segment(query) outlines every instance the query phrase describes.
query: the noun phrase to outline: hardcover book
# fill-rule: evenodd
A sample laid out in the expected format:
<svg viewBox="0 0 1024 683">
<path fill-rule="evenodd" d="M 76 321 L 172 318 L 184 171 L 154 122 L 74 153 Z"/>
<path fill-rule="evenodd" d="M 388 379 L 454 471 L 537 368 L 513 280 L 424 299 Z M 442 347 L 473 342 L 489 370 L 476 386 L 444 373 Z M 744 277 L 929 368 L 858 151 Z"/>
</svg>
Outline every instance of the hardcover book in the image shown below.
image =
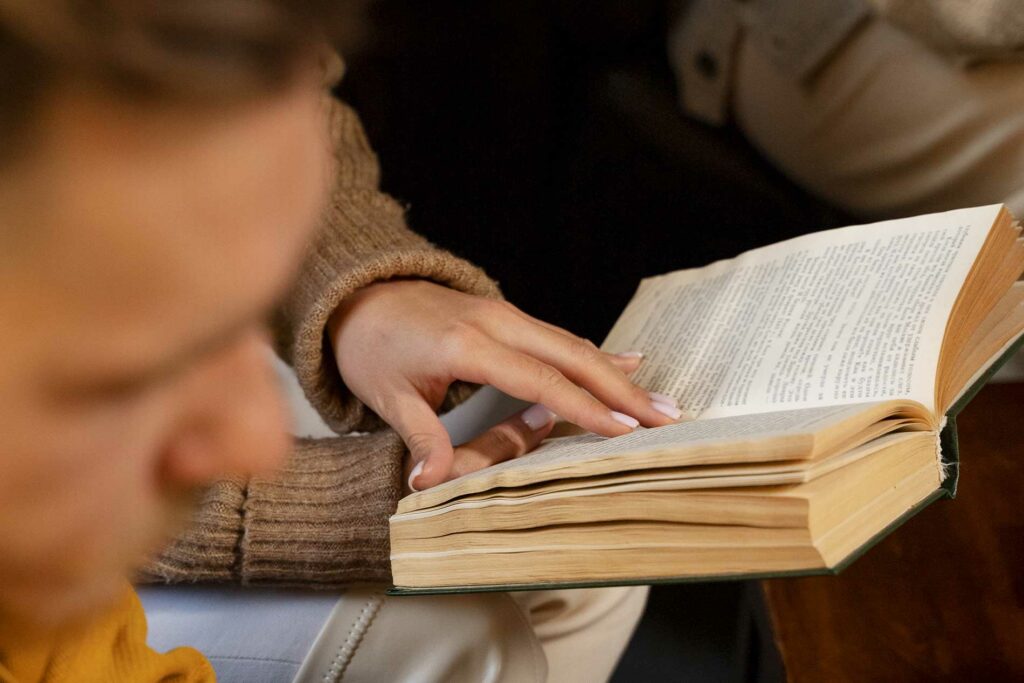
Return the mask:
<svg viewBox="0 0 1024 683">
<path fill-rule="evenodd" d="M 552 437 L 530 454 L 403 498 L 390 522 L 395 593 L 465 592 L 776 576 L 837 571 L 928 503 L 956 492 L 959 460 L 955 416 L 999 364 L 1024 342 L 1024 244 L 1020 228 L 1005 207 L 995 205 L 824 231 L 743 253 L 736 258 L 643 280 L 601 347 L 609 352 L 643 349 L 646 358 L 632 379 L 647 389 L 672 396 L 692 419 L 611 439 L 580 433 Z"/>
</svg>

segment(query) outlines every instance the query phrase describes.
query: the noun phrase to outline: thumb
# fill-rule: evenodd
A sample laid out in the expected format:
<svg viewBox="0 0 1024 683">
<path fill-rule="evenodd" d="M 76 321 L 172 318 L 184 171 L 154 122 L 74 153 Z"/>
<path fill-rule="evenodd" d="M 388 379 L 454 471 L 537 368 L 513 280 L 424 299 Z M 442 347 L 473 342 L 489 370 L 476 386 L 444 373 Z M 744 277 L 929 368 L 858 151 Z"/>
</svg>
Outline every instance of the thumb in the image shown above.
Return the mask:
<svg viewBox="0 0 1024 683">
<path fill-rule="evenodd" d="M 380 414 L 381 418 L 391 425 L 402 438 L 409 450 L 414 466 L 409 478 L 409 487 L 414 491 L 432 487 L 447 480 L 451 471 L 454 455 L 449 435 L 434 411 L 419 395 L 411 395 L 393 403 L 393 408 L 386 414 Z"/>
</svg>

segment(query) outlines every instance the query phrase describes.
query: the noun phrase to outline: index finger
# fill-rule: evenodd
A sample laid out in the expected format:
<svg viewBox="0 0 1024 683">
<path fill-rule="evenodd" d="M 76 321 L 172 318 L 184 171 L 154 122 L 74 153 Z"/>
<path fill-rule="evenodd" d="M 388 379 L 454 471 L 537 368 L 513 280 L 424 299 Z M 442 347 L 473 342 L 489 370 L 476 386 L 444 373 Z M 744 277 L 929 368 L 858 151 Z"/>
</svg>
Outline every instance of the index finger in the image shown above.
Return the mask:
<svg viewBox="0 0 1024 683">
<path fill-rule="evenodd" d="M 606 436 L 618 436 L 629 433 L 640 424 L 636 419 L 611 409 L 589 393 L 569 380 L 555 368 L 529 355 L 519 352 L 489 338 L 479 339 L 472 352 L 459 357 L 454 369 L 457 378 L 466 381 L 490 385 L 516 398 L 545 405 L 562 417 L 590 431 Z"/>
<path fill-rule="evenodd" d="M 569 380 L 583 388 L 613 410 L 630 415 L 646 426 L 665 426 L 682 417 L 678 408 L 669 404 L 670 397 L 653 397 L 644 389 L 634 384 L 610 357 L 588 341 L 559 329 L 537 324 L 521 316 L 495 316 L 500 318 L 488 326 L 488 331 L 499 341 L 522 353 L 533 357 L 553 367 Z"/>
</svg>

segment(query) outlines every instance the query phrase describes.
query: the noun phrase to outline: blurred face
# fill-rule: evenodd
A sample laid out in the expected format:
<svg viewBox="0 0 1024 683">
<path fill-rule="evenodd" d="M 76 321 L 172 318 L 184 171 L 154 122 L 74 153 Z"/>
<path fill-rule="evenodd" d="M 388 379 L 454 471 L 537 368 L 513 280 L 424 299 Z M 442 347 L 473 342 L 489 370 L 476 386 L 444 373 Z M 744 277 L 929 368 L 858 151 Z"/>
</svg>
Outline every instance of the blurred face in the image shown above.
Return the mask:
<svg viewBox="0 0 1024 683">
<path fill-rule="evenodd" d="M 329 153 L 317 73 L 287 91 L 224 107 L 138 105 L 93 91 L 60 88 L 42 105 L 28 154 L 0 168 L 0 615 L 54 623 L 103 604 L 114 595 L 125 575 L 166 538 L 169 520 L 189 491 L 215 478 L 264 472 L 278 463 L 287 449 L 284 414 L 268 363 L 263 322 L 289 283 L 315 222 L 327 184 Z"/>
</svg>

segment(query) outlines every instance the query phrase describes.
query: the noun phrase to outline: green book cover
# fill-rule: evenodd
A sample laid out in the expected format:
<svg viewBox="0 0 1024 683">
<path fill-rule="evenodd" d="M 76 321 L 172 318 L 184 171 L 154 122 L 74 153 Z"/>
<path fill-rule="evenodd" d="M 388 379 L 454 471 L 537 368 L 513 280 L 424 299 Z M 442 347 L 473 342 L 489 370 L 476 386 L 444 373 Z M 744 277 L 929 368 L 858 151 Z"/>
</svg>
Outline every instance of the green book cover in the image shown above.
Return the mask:
<svg viewBox="0 0 1024 683">
<path fill-rule="evenodd" d="M 538 583 L 406 588 L 393 587 L 387 591 L 389 595 L 413 595 L 450 594 L 603 587 L 629 585 L 645 585 L 757 579 L 838 574 L 867 551 L 931 503 L 942 498 L 955 498 L 959 475 L 959 449 L 957 437 L 956 417 L 1005 362 L 1024 346 L 1024 335 L 1022 333 L 956 402 L 947 413 L 945 425 L 940 434 L 940 445 L 946 476 L 940 488 L 915 505 L 848 556 L 834 568 L 783 571 L 704 575 L 699 576 L 617 579 L 611 581 Z"/>
</svg>

